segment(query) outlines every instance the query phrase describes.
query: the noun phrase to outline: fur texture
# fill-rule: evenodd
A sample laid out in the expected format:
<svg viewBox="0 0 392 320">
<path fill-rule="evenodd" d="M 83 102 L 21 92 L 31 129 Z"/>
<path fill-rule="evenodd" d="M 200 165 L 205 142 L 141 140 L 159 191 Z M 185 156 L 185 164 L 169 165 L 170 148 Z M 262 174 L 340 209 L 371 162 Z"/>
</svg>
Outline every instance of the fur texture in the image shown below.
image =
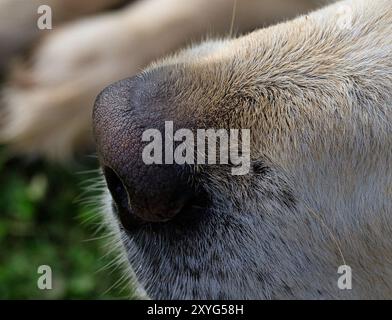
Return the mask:
<svg viewBox="0 0 392 320">
<path fill-rule="evenodd" d="M 308 15 L 232 40 L 210 41 L 153 64 L 141 75 L 146 77 L 167 67 L 171 70 L 156 86 L 173 99 L 171 106 L 178 109 L 174 121 L 193 121 L 200 128 L 207 126 L 223 128 L 251 128 L 252 174 L 242 177 L 231 176 L 229 168 L 210 166 L 200 169 L 193 177 L 208 193 L 212 202 L 205 215 L 190 223 L 172 222 L 160 225 L 147 224 L 129 233 L 119 228 L 113 210 L 106 212 L 123 244 L 124 251 L 142 286 L 151 298 L 174 299 L 267 299 L 392 298 L 392 246 L 391 235 L 392 188 L 392 3 L 388 0 L 347 0 Z M 353 290 L 340 290 L 337 285 L 339 265 L 350 265 L 353 271 Z M 116 103 L 115 85 L 104 90 L 96 104 Z"/>
<path fill-rule="evenodd" d="M 188 223 L 176 221 L 162 225 L 148 224 L 132 232 L 124 232 L 117 220 L 110 195 L 105 193 L 103 211 L 116 243 L 114 247 L 122 249 L 120 260 L 127 264 L 131 278 L 138 278 L 142 296 L 165 299 L 176 298 L 261 298 L 266 299 L 289 298 L 391 298 L 392 282 L 391 253 L 392 161 L 392 4 L 390 0 L 347 0 L 308 15 L 235 39 L 208 41 L 152 64 L 140 76 L 147 77 L 164 68 L 172 71 L 159 82 L 162 92 L 170 93 L 177 116 L 175 122 L 191 120 L 200 127 L 250 128 L 252 135 L 252 170 L 250 175 L 234 178 L 228 168 L 217 166 L 200 168 L 193 178 L 208 192 L 212 202 L 202 217 Z M 175 50 L 191 39 L 198 40 L 215 25 L 214 34 L 227 35 L 230 26 L 233 4 L 226 0 L 144 0 L 117 11 L 76 21 L 53 30 L 35 48 L 28 64 L 19 64 L 13 70 L 2 93 L 1 141 L 10 144 L 16 152 L 44 155 L 51 158 L 65 159 L 77 149 L 91 144 L 90 124 L 91 106 L 96 95 L 104 86 L 121 78 L 136 74 L 153 60 Z M 317 1 L 238 0 L 236 28 L 241 32 L 291 16 L 317 6 Z M 339 291 L 337 268 L 345 263 L 353 269 L 353 290 Z M 97 103 L 115 103 L 115 86 L 111 86 L 100 95 Z"/>
</svg>

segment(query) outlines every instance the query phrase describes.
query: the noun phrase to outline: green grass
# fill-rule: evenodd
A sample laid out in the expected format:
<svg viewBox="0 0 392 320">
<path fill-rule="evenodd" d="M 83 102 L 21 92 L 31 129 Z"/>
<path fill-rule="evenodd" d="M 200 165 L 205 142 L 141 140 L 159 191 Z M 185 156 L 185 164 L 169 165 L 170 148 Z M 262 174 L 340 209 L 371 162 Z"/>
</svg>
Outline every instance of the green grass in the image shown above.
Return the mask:
<svg viewBox="0 0 392 320">
<path fill-rule="evenodd" d="M 91 159 L 67 169 L 57 165 L 51 165 L 42 161 L 28 162 L 8 158 L 4 148 L 0 148 L 0 299 L 93 299 L 124 298 L 131 294 L 123 282 L 120 287 L 111 288 L 121 276 L 121 272 L 112 268 L 101 271 L 114 257 L 105 256 L 106 252 L 103 247 L 104 239 L 87 241 L 94 237 L 94 227 L 82 221 L 92 216 L 91 208 L 87 208 L 78 201 L 83 192 L 81 182 L 93 175 L 79 174 L 75 172 L 97 168 L 96 161 Z M 53 290 L 39 290 L 37 286 L 38 275 L 37 268 L 41 265 L 50 265 L 53 273 Z"/>
</svg>

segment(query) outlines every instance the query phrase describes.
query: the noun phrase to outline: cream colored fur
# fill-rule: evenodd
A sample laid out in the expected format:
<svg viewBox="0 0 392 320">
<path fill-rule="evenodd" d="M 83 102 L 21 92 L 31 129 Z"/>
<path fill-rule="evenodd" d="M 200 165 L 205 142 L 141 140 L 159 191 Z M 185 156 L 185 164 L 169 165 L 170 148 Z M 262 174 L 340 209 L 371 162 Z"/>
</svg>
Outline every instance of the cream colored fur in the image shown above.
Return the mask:
<svg viewBox="0 0 392 320">
<path fill-rule="evenodd" d="M 189 114 L 200 123 L 207 119 L 217 127 L 250 128 L 252 135 L 252 160 L 261 162 L 275 174 L 261 179 L 256 175 L 237 180 L 216 168 L 209 171 L 206 186 L 212 199 L 220 199 L 211 218 L 217 220 L 197 231 L 198 241 L 194 243 L 185 237 L 170 242 L 173 231 L 156 235 L 142 230 L 127 237 L 121 232 L 125 253 L 133 264 L 140 266 L 136 273 L 150 295 L 160 298 L 201 298 L 209 297 L 254 298 L 371 299 L 392 297 L 392 95 L 392 1 L 347 0 L 286 23 L 260 30 L 234 40 L 212 41 L 156 63 L 145 71 L 145 77 L 163 67 L 170 67 L 173 73 L 179 75 L 176 86 L 181 94 L 181 115 Z M 276 185 L 289 187 L 295 206 L 286 210 L 282 200 L 273 200 L 263 195 L 274 192 Z M 353 269 L 353 290 L 338 289 L 338 266 L 348 264 Z M 196 279 L 188 276 L 190 266 L 195 262 L 202 274 Z M 208 258 L 214 251 L 221 264 L 214 264 Z M 212 245 L 208 239 L 210 233 L 220 235 Z M 181 249 L 191 247 L 192 255 L 181 254 Z"/>
<path fill-rule="evenodd" d="M 249 298 L 392 298 L 392 165 L 392 2 L 388 0 L 347 0 L 293 20 L 234 39 L 210 41 L 154 63 L 145 71 L 146 75 L 160 67 L 177 67 L 176 72 L 185 76 L 176 83 L 184 96 L 182 114 L 192 114 L 196 120 L 211 119 L 218 125 L 252 129 L 252 162 L 262 161 L 273 173 L 261 179 L 257 174 L 237 180 L 218 170 L 209 172 L 205 183 L 212 198 L 218 201 L 211 223 L 198 230 L 198 241 L 194 242 L 179 230 L 181 246 L 167 240 L 177 233 L 156 234 L 140 231 L 132 236 L 122 233 L 113 219 L 109 198 L 105 199 L 107 216 L 128 258 L 149 295 L 160 298 L 220 297 Z M 198 37 L 207 30 L 206 25 L 216 22 L 218 34 L 227 30 L 231 8 L 226 2 L 167 0 L 166 6 L 155 0 L 146 0 L 119 12 L 83 21 L 54 32 L 37 50 L 32 68 L 21 74 L 26 83 L 11 84 L 3 91 L 7 118 L 2 138 L 22 151 L 61 157 L 88 140 L 90 110 L 95 94 L 105 85 L 119 78 L 133 75 L 152 60 L 182 45 L 189 38 Z M 353 290 L 343 291 L 337 287 L 337 267 L 343 264 L 349 264 L 353 271 Z M 283 187 L 291 191 L 294 203 L 289 208 L 280 199 L 268 198 L 269 193 L 280 192 Z M 186 272 L 196 265 L 201 272 L 197 280 Z M 248 0 L 243 10 L 257 11 Z M 254 18 L 263 20 L 264 6 Z M 259 23 L 249 18 L 247 29 Z"/>
</svg>

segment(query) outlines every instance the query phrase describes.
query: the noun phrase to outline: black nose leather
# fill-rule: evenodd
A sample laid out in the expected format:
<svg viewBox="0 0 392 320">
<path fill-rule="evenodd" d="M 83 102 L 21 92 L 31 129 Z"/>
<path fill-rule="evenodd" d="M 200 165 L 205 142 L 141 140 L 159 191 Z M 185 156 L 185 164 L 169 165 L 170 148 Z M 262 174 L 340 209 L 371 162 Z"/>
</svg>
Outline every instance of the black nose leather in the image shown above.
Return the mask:
<svg viewBox="0 0 392 320">
<path fill-rule="evenodd" d="M 93 125 L 98 154 L 108 186 L 124 225 L 128 224 L 134 218 L 146 222 L 165 222 L 180 214 L 194 196 L 194 191 L 191 185 L 191 172 L 184 166 L 173 164 L 145 164 L 142 157 L 143 148 L 148 144 L 142 141 L 142 133 L 148 129 L 157 129 L 164 132 L 164 121 L 174 121 L 175 114 L 168 114 L 164 98 L 157 87 L 155 79 L 130 78 L 114 84 L 103 90 L 96 100 L 93 113 Z"/>
<path fill-rule="evenodd" d="M 193 192 L 181 177 L 182 173 L 173 167 L 158 167 L 144 171 L 144 180 L 139 180 L 140 175 L 132 175 L 132 171 L 126 174 L 126 176 L 123 180 L 112 168 L 105 166 L 103 169 L 109 190 L 116 204 L 122 222 L 126 227 L 133 223 L 138 221 L 151 222 L 165 222 L 175 217 L 191 200 L 193 196 Z M 124 180 L 133 182 L 128 183 L 123 182 Z"/>
</svg>

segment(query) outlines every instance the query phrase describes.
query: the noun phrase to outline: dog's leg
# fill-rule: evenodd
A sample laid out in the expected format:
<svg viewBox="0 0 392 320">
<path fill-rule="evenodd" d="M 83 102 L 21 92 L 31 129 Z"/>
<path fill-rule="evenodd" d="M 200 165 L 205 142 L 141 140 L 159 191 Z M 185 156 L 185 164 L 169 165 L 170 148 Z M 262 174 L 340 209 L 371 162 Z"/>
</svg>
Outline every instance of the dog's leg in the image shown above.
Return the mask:
<svg viewBox="0 0 392 320">
<path fill-rule="evenodd" d="M 37 21 L 39 17 L 38 12 L 38 8 L 43 5 L 49 6 L 52 10 L 53 25 L 56 26 L 66 21 L 69 21 L 84 15 L 94 13 L 120 3 L 125 0 L 103 0 L 87 1 L 69 0 L 65 1 L 61 0 L 31 0 L 27 1 L 21 0 L 0 0 L 0 72 L 5 69 L 14 55 L 25 48 L 41 35 L 45 34 L 49 30 L 40 30 L 37 26 Z"/>
<path fill-rule="evenodd" d="M 3 93 L 4 114 L 3 119 L 5 124 L 0 131 L 0 141 L 10 144 L 17 152 L 45 155 L 51 158 L 64 159 L 77 148 L 91 145 L 90 122 L 91 109 L 96 95 L 107 85 L 122 78 L 134 75 L 152 61 L 182 46 L 189 40 L 197 41 L 206 34 L 228 36 L 234 20 L 234 30 L 241 32 L 304 12 L 320 4 L 318 0 L 238 0 L 235 4 L 234 0 L 145 0 L 131 5 L 120 11 L 80 21 L 52 31 L 35 51 L 32 56 L 32 66 L 28 68 L 20 66 L 15 69 Z M 235 20 L 231 19 L 235 11 Z"/>
</svg>

